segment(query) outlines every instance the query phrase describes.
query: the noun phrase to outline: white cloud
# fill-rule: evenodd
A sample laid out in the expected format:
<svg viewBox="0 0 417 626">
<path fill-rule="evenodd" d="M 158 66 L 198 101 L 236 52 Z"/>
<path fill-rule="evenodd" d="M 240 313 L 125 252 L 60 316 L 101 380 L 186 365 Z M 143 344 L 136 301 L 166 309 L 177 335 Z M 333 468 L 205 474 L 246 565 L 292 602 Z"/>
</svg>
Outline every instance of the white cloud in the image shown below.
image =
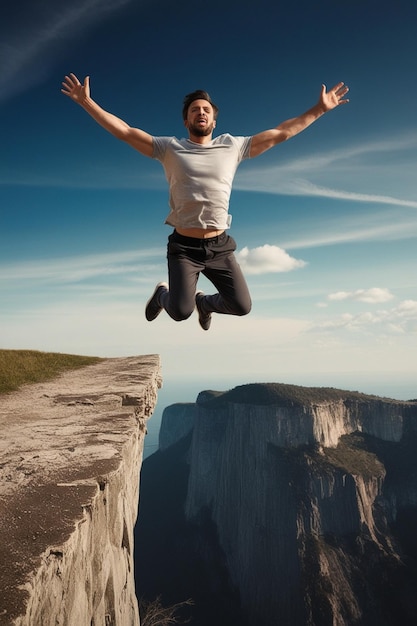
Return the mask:
<svg viewBox="0 0 417 626">
<path fill-rule="evenodd" d="M 306 266 L 306 261 L 296 259 L 290 256 L 286 251 L 279 247 L 266 244 L 252 249 L 245 247 L 236 254 L 237 259 L 245 273 L 249 275 L 254 275 L 279 272 L 286 272 Z"/>
<path fill-rule="evenodd" d="M 379 369 L 390 371 L 396 368 L 410 374 L 416 371 L 414 354 L 417 347 L 417 300 L 404 300 L 390 310 L 367 311 L 361 315 L 346 314 L 333 320 L 328 314 L 329 308 L 320 311 L 319 317 L 328 316 L 322 323 L 312 327 L 312 308 L 306 306 L 301 314 L 295 316 L 275 310 L 267 316 L 259 314 L 263 307 L 258 302 L 252 314 L 241 318 L 214 316 L 210 333 L 204 333 L 199 326 L 196 314 L 185 322 L 175 323 L 164 313 L 150 325 L 144 318 L 144 307 L 156 281 L 156 270 L 142 272 L 129 283 L 114 272 L 110 281 L 102 284 L 107 264 L 114 269 L 130 263 L 149 266 L 158 251 L 150 249 L 148 258 L 129 252 L 116 255 L 92 255 L 69 260 L 38 263 L 32 275 L 30 264 L 6 268 L 8 280 L 1 284 L 2 298 L 0 309 L 0 345 L 4 348 L 26 349 L 106 356 L 124 356 L 132 354 L 161 354 L 163 379 L 168 382 L 179 377 L 183 381 L 201 380 L 201 388 L 228 388 L 232 377 L 236 384 L 265 380 L 312 384 L 302 379 L 302 372 L 316 376 L 315 384 L 326 385 L 333 384 L 336 371 L 353 371 L 364 388 L 364 377 L 357 374 L 358 366 L 372 375 Z M 219 344 L 229 348 L 223 352 L 219 363 Z M 337 386 L 346 388 L 343 375 Z M 91 283 L 82 281 L 88 273 L 92 278 Z M 29 292 L 22 280 L 34 289 Z M 84 265 L 87 274 L 81 273 Z"/>
<path fill-rule="evenodd" d="M 412 390 L 405 393 L 404 398 L 415 397 L 415 388 L 417 333 L 412 336 L 392 331 L 390 337 L 360 333 L 320 332 L 306 334 L 309 324 L 307 320 L 282 317 L 267 318 L 253 314 L 240 318 L 215 315 L 210 332 L 204 333 L 199 326 L 196 313 L 186 322 L 176 323 L 163 314 L 151 323 L 146 322 L 143 312 L 143 302 L 127 303 L 114 298 L 105 305 L 95 300 L 50 304 L 33 310 L 30 303 L 21 313 L 8 315 L 0 312 L 0 332 L 3 348 L 26 349 L 114 357 L 143 354 L 160 354 L 164 387 L 178 381 L 185 385 L 198 381 L 198 389 L 226 389 L 237 384 L 260 381 L 272 381 L 306 385 L 333 386 L 357 389 L 373 393 L 367 382 L 370 376 L 381 384 L 381 372 L 386 372 L 391 385 L 403 381 L 406 373 Z M 406 301 L 398 307 L 398 315 L 417 315 L 417 301 Z M 219 344 L 231 348 L 223 351 L 219 362 Z M 379 395 L 390 395 L 385 385 Z M 347 325 L 353 317 L 347 315 L 343 321 Z M 351 372 L 355 379 L 346 379 L 346 372 Z"/>
<path fill-rule="evenodd" d="M 407 319 L 412 320 L 417 320 L 417 301 L 413 300 L 406 300 L 401 302 L 395 310 L 396 315 L 403 320 Z"/>
<path fill-rule="evenodd" d="M 328 295 L 328 299 L 333 301 L 352 300 L 369 303 L 380 303 L 389 301 L 394 297 L 387 288 L 376 288 L 365 289 L 361 289 L 351 292 L 341 291 L 334 293 Z"/>
<path fill-rule="evenodd" d="M 374 334 L 381 338 L 385 335 L 401 334 L 408 335 L 412 335 L 417 334 L 417 301 L 413 300 L 406 300 L 401 302 L 398 306 L 391 309 L 383 309 L 372 312 L 368 311 L 355 315 L 350 313 L 346 313 L 334 319 L 328 319 L 313 325 L 309 328 L 309 332 L 330 331 L 336 331 L 345 330 L 351 332 L 361 332 L 367 334 Z"/>
</svg>

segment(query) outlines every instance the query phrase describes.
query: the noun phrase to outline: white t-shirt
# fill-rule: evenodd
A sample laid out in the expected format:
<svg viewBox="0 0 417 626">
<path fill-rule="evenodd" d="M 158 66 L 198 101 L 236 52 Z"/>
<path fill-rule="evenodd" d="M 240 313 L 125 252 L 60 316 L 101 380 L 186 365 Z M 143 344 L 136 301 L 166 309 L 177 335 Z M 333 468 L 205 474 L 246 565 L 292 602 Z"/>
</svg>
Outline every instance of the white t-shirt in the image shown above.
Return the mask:
<svg viewBox="0 0 417 626">
<path fill-rule="evenodd" d="M 236 137 L 229 134 L 223 134 L 205 144 L 199 144 L 187 139 L 178 139 L 174 137 L 153 137 L 153 157 L 162 163 L 169 186 L 169 200 L 170 212 L 164 223 L 180 228 L 198 228 L 222 230 L 230 227 L 231 217 L 228 213 L 231 192 L 234 175 L 241 161 L 249 157 L 251 137 Z"/>
</svg>

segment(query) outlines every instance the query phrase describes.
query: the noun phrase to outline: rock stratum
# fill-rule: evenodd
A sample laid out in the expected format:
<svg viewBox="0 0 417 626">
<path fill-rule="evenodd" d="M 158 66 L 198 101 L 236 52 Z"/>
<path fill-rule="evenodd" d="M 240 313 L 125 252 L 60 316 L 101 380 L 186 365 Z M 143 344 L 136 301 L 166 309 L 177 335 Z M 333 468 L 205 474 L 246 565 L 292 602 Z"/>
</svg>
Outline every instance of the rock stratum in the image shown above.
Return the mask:
<svg viewBox="0 0 417 626">
<path fill-rule="evenodd" d="M 335 389 L 298 387 L 278 384 L 243 385 L 227 392 L 207 391 L 200 393 L 194 406 L 172 405 L 163 417 L 160 439 L 165 446 L 143 463 L 141 489 L 142 499 L 138 530 L 139 554 L 138 592 L 153 595 L 157 588 L 170 603 L 193 597 L 196 603 L 192 624 L 226 626 L 409 626 L 417 624 L 417 454 L 417 401 L 404 402 Z M 157 537 L 153 536 L 151 520 L 161 516 L 163 499 L 172 497 L 175 490 L 175 502 L 168 519 L 158 522 Z M 148 555 L 146 545 L 154 546 Z"/>
<path fill-rule="evenodd" d="M 154 409 L 161 380 L 159 356 L 147 356 L 107 359 L 95 365 L 68 372 L 53 381 L 28 386 L 15 393 L 0 396 L 0 421 L 2 434 L 0 448 L 0 624 L 20 626 L 93 626 L 104 625 L 135 626 L 139 624 L 138 606 L 135 592 L 133 550 L 133 532 L 138 510 L 139 480 L 147 421 Z"/>
</svg>

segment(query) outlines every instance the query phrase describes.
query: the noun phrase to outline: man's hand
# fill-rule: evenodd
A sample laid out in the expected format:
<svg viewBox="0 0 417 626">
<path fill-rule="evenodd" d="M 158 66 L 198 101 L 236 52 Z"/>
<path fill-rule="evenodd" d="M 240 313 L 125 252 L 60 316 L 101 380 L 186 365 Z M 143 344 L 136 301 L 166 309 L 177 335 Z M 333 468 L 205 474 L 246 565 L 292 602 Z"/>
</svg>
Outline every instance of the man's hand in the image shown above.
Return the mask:
<svg viewBox="0 0 417 626">
<path fill-rule="evenodd" d="M 343 97 L 348 93 L 349 89 L 342 81 L 327 92 L 324 84 L 322 88 L 319 100 L 313 107 L 304 113 L 294 118 L 284 121 L 275 128 L 258 133 L 252 137 L 250 152 L 250 157 L 252 158 L 257 156 L 281 142 L 285 141 L 303 131 L 318 119 L 324 114 L 340 105 L 350 101 Z"/>
<path fill-rule="evenodd" d="M 140 152 L 145 156 L 152 157 L 153 153 L 153 137 L 149 133 L 137 128 L 133 128 L 120 118 L 105 110 L 90 97 L 89 77 L 87 76 L 82 85 L 75 74 L 71 73 L 63 80 L 61 92 L 80 105 L 94 120 L 115 137 L 127 143 Z"/>
<path fill-rule="evenodd" d="M 71 73 L 69 76 L 65 76 L 65 79 L 62 83 L 63 88 L 61 90 L 62 93 L 68 96 L 73 100 L 79 104 L 83 104 L 90 96 L 89 75 L 84 80 L 84 84 L 81 84 L 79 80 L 75 74 Z"/>
<path fill-rule="evenodd" d="M 331 110 L 342 104 L 348 103 L 350 101 L 348 99 L 344 99 L 344 96 L 348 93 L 349 89 L 343 82 L 340 82 L 327 92 L 326 90 L 326 86 L 322 85 L 321 95 L 320 96 L 319 103 L 322 107 L 324 112 L 330 111 Z"/>
</svg>

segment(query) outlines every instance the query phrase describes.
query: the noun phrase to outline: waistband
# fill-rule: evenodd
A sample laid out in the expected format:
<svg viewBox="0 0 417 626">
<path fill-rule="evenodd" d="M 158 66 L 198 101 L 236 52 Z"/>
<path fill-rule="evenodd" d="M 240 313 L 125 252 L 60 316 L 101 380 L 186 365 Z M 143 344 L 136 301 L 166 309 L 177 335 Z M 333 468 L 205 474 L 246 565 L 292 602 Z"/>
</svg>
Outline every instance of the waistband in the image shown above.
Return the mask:
<svg viewBox="0 0 417 626">
<path fill-rule="evenodd" d="M 184 245 L 199 247 L 204 245 L 208 243 L 217 243 L 226 239 L 228 235 L 225 231 L 219 235 L 213 237 L 205 238 L 199 238 L 189 237 L 179 234 L 174 228 L 174 230 L 171 236 L 175 241 Z"/>
</svg>

